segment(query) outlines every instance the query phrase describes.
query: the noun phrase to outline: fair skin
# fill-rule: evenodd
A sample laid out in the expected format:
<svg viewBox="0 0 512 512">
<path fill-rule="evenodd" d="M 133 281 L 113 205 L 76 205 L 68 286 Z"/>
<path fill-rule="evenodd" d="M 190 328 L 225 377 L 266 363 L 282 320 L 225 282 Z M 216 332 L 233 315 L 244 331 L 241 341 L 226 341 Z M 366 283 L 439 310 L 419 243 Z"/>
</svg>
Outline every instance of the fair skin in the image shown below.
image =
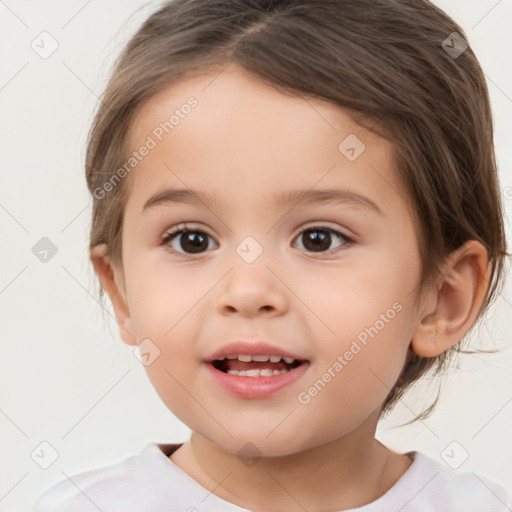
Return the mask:
<svg viewBox="0 0 512 512">
<path fill-rule="evenodd" d="M 461 339 L 475 319 L 487 288 L 488 270 L 485 247 L 471 240 L 449 257 L 435 288 L 418 305 L 417 296 L 421 267 L 417 230 L 394 170 L 392 147 L 389 142 L 356 126 L 342 109 L 315 99 L 284 95 L 232 64 L 223 72 L 189 79 L 150 98 L 133 122 L 129 140 L 131 151 L 140 147 L 155 128 L 192 95 L 199 103 L 132 171 L 122 236 L 122 264 L 113 265 L 103 245 L 91 250 L 92 263 L 114 306 L 123 341 L 133 346 L 148 338 L 160 349 L 160 356 L 144 369 L 163 401 L 194 433 L 170 459 L 200 484 L 225 500 L 251 510 L 327 511 L 360 507 L 377 499 L 394 485 L 411 464 L 407 457 L 389 450 L 374 438 L 381 406 L 400 372 L 410 350 L 429 358 L 440 354 Z M 267 399 L 249 399 L 231 395 L 212 381 L 203 359 L 236 337 L 263 339 L 308 361 L 302 377 Z M 325 373 L 366 327 L 372 326 L 396 302 L 402 308 L 307 405 L 296 398 Z M 274 194 L 290 190 L 345 189 L 368 197 L 383 213 L 355 203 L 317 203 L 298 206 L 273 201 Z M 148 198 L 165 187 L 185 188 L 218 196 L 218 202 L 164 203 L 142 211 Z M 190 231 L 199 230 L 207 234 L 202 251 L 185 256 L 191 245 L 183 234 L 160 246 L 159 239 L 184 221 Z M 354 238 L 354 243 L 333 234 L 321 253 L 300 232 L 306 225 Z M 355 134 L 367 147 L 352 163 L 337 148 L 349 134 Z M 249 235 L 264 249 L 252 264 L 242 259 L 235 249 Z M 262 456 L 252 467 L 243 463 L 236 453 L 250 441 Z"/>
</svg>

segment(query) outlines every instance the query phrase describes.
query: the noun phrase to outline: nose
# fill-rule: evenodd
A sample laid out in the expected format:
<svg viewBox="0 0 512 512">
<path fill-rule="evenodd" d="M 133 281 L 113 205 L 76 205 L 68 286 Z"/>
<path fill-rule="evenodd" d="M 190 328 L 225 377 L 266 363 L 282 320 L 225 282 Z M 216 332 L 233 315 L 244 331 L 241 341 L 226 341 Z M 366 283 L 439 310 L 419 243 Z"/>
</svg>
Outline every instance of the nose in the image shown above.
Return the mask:
<svg viewBox="0 0 512 512">
<path fill-rule="evenodd" d="M 244 316 L 253 317 L 258 315 L 277 316 L 284 314 L 288 307 L 287 289 L 277 271 L 267 265 L 268 261 L 249 264 L 242 260 L 235 262 L 231 270 L 222 281 L 222 287 L 217 299 L 217 309 L 221 314 L 226 315 L 238 313 Z"/>
</svg>

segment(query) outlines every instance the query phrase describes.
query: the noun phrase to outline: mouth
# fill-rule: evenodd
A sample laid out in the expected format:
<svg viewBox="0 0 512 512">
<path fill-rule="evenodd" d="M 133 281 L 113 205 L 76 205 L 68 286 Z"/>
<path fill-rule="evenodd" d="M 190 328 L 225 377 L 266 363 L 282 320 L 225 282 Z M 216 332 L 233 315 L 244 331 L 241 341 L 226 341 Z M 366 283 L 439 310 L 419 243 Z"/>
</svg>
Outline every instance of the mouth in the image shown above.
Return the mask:
<svg viewBox="0 0 512 512">
<path fill-rule="evenodd" d="M 284 343 L 280 346 L 271 344 L 261 340 L 235 340 L 214 352 L 204 360 L 204 367 L 212 384 L 235 397 L 245 399 L 259 399 L 270 398 L 291 386 L 304 376 L 310 364 L 309 360 L 298 354 L 294 354 L 284 349 Z"/>
<path fill-rule="evenodd" d="M 287 373 L 306 363 L 306 361 L 289 357 L 284 357 L 277 355 L 261 355 L 233 354 L 231 355 L 221 356 L 210 362 L 215 369 L 227 374 L 236 376 L 252 378 L 259 377 L 271 377 Z"/>
</svg>

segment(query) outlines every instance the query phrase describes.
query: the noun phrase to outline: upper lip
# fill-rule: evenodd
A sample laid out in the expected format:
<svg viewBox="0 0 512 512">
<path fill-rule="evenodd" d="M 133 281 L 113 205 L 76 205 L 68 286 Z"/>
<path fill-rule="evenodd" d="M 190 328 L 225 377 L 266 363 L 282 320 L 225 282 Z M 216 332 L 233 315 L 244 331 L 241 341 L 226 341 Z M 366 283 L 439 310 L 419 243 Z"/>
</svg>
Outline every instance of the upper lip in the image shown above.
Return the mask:
<svg viewBox="0 0 512 512">
<path fill-rule="evenodd" d="M 249 341 L 237 340 L 228 343 L 208 356 L 205 360 L 207 363 L 213 361 L 220 357 L 236 354 L 237 355 L 271 355 L 290 358 L 300 360 L 306 360 L 303 357 L 263 341 Z"/>
</svg>

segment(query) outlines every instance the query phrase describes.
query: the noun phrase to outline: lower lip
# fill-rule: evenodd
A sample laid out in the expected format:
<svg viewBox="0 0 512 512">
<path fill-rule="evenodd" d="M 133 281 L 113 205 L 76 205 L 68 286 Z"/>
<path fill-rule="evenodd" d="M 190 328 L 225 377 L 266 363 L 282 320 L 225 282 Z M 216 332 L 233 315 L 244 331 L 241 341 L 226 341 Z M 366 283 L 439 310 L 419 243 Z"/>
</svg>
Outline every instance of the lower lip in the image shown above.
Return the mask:
<svg viewBox="0 0 512 512">
<path fill-rule="evenodd" d="M 305 372 L 310 363 L 305 362 L 293 369 L 285 373 L 271 376 L 265 376 L 247 377 L 228 374 L 216 369 L 211 363 L 204 363 L 207 369 L 214 382 L 227 392 L 238 397 L 249 399 L 257 399 L 268 398 L 274 395 L 287 386 L 298 380 Z"/>
</svg>

